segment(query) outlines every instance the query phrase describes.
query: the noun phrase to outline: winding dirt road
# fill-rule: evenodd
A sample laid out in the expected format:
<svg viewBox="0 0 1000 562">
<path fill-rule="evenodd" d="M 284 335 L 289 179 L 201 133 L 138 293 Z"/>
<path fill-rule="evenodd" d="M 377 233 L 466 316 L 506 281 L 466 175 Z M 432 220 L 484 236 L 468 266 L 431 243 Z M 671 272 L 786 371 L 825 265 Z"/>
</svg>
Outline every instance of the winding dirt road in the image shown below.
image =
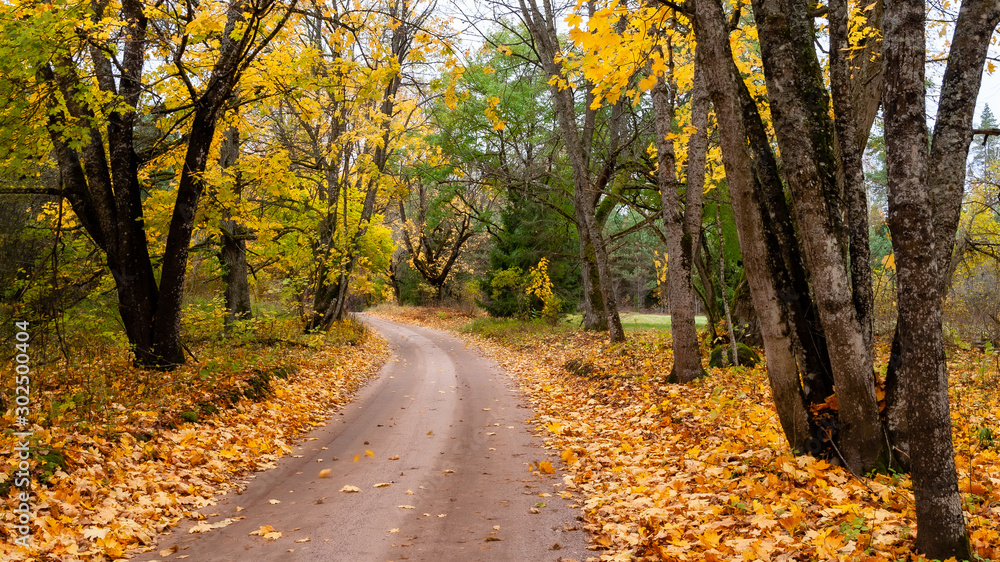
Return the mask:
<svg viewBox="0 0 1000 562">
<path fill-rule="evenodd" d="M 557 475 L 534 476 L 528 464 L 557 459 L 532 436 L 525 422 L 533 412 L 498 366 L 467 348 L 465 343 L 442 332 L 370 318 L 363 320 L 388 339 L 394 353 L 377 378 L 323 428 L 314 431 L 275 469 L 258 474 L 240 495 L 221 496 L 219 504 L 205 510 L 209 523 L 233 516 L 246 518 L 204 534 L 189 534 L 190 523 L 159 539 L 157 550 L 138 556 L 137 560 L 234 561 L 463 561 L 546 561 L 587 559 L 585 536 L 568 501 L 558 496 L 562 481 Z M 248 534 L 266 524 L 282 535 L 274 541 Z M 177 544 L 178 550 L 169 556 L 158 556 L 158 551 Z M 359 493 L 340 492 L 344 486 L 357 486 Z M 318 477 L 322 469 L 332 470 L 327 478 Z"/>
</svg>

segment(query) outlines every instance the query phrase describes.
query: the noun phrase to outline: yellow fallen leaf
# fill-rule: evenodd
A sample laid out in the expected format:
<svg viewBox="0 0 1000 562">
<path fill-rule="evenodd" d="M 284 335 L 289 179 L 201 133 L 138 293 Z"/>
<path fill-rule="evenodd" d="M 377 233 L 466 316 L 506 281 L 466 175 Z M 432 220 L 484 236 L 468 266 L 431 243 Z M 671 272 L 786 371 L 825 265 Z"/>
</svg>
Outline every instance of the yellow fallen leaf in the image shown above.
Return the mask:
<svg viewBox="0 0 1000 562">
<path fill-rule="evenodd" d="M 705 531 L 699 539 L 706 547 L 711 548 L 716 548 L 720 544 L 721 538 L 719 534 L 713 529 L 708 529 L 710 530 Z"/>
<path fill-rule="evenodd" d="M 555 469 L 549 461 L 543 461 L 539 463 L 539 470 L 544 473 L 551 474 L 555 472 Z"/>
<path fill-rule="evenodd" d="M 398 528 L 394 528 L 387 531 L 390 533 L 398 533 L 399 531 L 399 529 Z"/>
<path fill-rule="evenodd" d="M 373 488 L 380 488 L 387 487 L 391 486 L 391 483 L 386 483 L 382 482 L 384 483 L 378 483 L 374 484 Z"/>
<path fill-rule="evenodd" d="M 262 537 L 266 540 L 272 541 L 276 540 L 282 536 L 282 532 L 270 532 L 272 533 L 267 533 Z"/>
<path fill-rule="evenodd" d="M 373 457 L 375 456 L 374 452 L 370 450 L 366 450 L 365 452 L 366 456 Z"/>
<path fill-rule="evenodd" d="M 360 460 L 361 456 L 362 455 L 358 454 L 354 456 L 353 462 L 357 462 Z"/>
<path fill-rule="evenodd" d="M 331 473 L 331 469 L 323 469 L 318 473 L 319 478 L 325 478 L 329 477 Z"/>
<path fill-rule="evenodd" d="M 257 530 L 253 531 L 248 534 L 254 536 L 262 536 L 266 534 L 274 531 L 273 527 L 269 525 L 263 525 Z"/>
<path fill-rule="evenodd" d="M 311 539 L 307 537 L 305 538 L 300 539 L 293 541 L 296 543 L 301 543 L 310 542 L 311 540 Z"/>
<path fill-rule="evenodd" d="M 178 545 L 173 545 L 173 546 L 159 551 L 159 555 L 165 557 L 169 556 L 174 553 L 178 551 L 179 548 Z"/>
<path fill-rule="evenodd" d="M 415 509 L 414 506 L 408 505 L 398 505 L 400 506 L 396 506 L 400 509 L 405 509 L 410 510 Z"/>
<path fill-rule="evenodd" d="M 577 454 L 573 450 L 569 449 L 565 449 L 562 453 L 561 456 L 563 460 L 567 465 L 571 465 L 577 462 L 578 458 Z"/>
<path fill-rule="evenodd" d="M 361 489 L 355 486 L 351 485 L 346 485 L 340 489 L 341 492 L 350 493 L 357 493 L 361 492 Z"/>
</svg>

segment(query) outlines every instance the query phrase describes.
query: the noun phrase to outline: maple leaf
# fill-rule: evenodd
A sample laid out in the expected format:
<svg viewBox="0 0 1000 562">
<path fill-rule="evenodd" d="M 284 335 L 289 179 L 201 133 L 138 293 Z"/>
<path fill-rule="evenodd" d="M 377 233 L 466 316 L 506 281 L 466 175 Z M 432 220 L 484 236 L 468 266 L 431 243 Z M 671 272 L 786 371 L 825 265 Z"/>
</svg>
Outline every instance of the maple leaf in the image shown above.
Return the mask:
<svg viewBox="0 0 1000 562">
<path fill-rule="evenodd" d="M 104 539 L 107 535 L 110 529 L 104 528 L 91 527 L 84 530 L 83 534 L 84 538 L 92 540 L 99 539 Z"/>
<path fill-rule="evenodd" d="M 253 531 L 248 534 L 251 536 L 262 536 L 268 533 L 274 532 L 274 528 L 269 525 L 261 525 L 258 529 Z"/>
</svg>

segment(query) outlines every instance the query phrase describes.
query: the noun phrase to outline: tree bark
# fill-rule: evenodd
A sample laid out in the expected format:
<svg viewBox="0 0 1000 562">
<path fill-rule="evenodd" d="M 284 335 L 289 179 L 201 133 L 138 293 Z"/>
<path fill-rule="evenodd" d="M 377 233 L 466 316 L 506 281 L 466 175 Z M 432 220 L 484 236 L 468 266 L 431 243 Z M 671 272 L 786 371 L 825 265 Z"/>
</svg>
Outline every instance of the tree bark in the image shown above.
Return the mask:
<svg viewBox="0 0 1000 562">
<path fill-rule="evenodd" d="M 861 329 L 868 357 L 874 357 L 873 327 L 874 323 L 874 300 L 870 258 L 868 207 L 862 155 L 867 141 L 870 122 L 867 129 L 860 119 L 866 119 L 865 108 L 878 107 L 881 92 L 877 90 L 857 90 L 852 87 L 852 74 L 867 66 L 867 61 L 859 58 L 868 55 L 867 48 L 851 58 L 848 30 L 848 4 L 846 0 L 830 0 L 829 5 L 830 39 L 830 71 L 831 93 L 835 117 L 835 129 L 838 141 L 841 177 L 845 197 L 850 261 L 851 284 L 854 307 Z M 881 29 L 882 3 L 878 2 L 872 10 L 877 31 Z"/>
<path fill-rule="evenodd" d="M 686 383 L 707 374 L 702 365 L 695 321 L 695 293 L 693 284 L 694 254 L 701 231 L 702 198 L 707 147 L 708 99 L 702 74 L 696 63 L 695 68 L 691 121 L 696 130 L 689 141 L 689 159 L 687 170 L 686 200 L 682 209 L 675 170 L 676 160 L 671 136 L 675 114 L 675 101 L 672 90 L 676 88 L 676 83 L 667 83 L 672 77 L 664 77 L 654 88 L 652 94 L 655 114 L 658 163 L 658 179 L 667 246 L 668 280 L 670 287 L 671 329 L 674 358 L 674 363 L 667 380 L 671 382 Z M 665 53 L 665 59 L 672 61 L 671 53 Z M 664 49 L 672 49 L 669 40 Z"/>
<path fill-rule="evenodd" d="M 890 227 L 898 278 L 898 359 L 892 382 L 903 389 L 903 407 L 910 437 L 910 458 L 918 528 L 916 548 L 930 558 L 972 558 L 961 505 L 953 450 L 946 360 L 944 352 L 941 316 L 945 274 L 954 245 L 965 179 L 965 163 L 971 138 L 973 111 L 990 38 L 1000 19 L 1000 6 L 993 0 L 966 0 L 961 6 L 943 82 L 937 120 L 929 153 L 924 101 L 925 15 L 923 2 L 916 0 L 896 0 L 886 3 L 885 58 L 887 87 L 883 99 L 886 127 Z"/>
<path fill-rule="evenodd" d="M 843 184 L 837 180 L 840 171 L 833 123 L 829 116 L 829 97 L 823 82 L 823 74 L 813 46 L 815 36 L 808 2 L 801 0 L 754 0 L 752 4 L 760 38 L 762 57 L 775 132 L 781 152 L 784 175 L 793 196 L 793 208 L 815 299 L 831 356 L 836 357 L 832 369 L 837 391 L 840 428 L 839 450 L 847 466 L 857 473 L 865 473 L 888 464 L 889 450 L 881 422 L 876 399 L 872 363 L 858 318 L 849 284 L 850 276 L 846 263 L 847 235 L 841 207 Z"/>
<path fill-rule="evenodd" d="M 248 229 L 233 219 L 231 209 L 224 209 L 224 218 L 219 225 L 221 244 L 219 257 L 223 270 L 224 300 L 226 311 L 224 329 L 227 333 L 237 321 L 252 319 L 246 243 L 249 233 Z M 225 132 L 220 149 L 220 168 L 227 174 L 239 159 L 239 130 L 234 126 L 230 126 Z M 240 174 L 231 174 L 234 196 L 238 202 L 242 190 Z"/>
<path fill-rule="evenodd" d="M 813 431 L 801 382 L 796 353 L 795 332 L 791 322 L 790 306 L 794 300 L 791 295 L 781 296 L 772 281 L 784 266 L 782 256 L 768 240 L 768 229 L 764 226 L 775 223 L 767 218 L 766 205 L 759 195 L 759 176 L 756 172 L 748 123 L 755 118 L 759 121 L 755 106 L 744 104 L 740 91 L 745 88 L 734 62 L 727 32 L 727 24 L 719 0 L 695 0 L 695 31 L 698 44 L 697 54 L 705 71 L 705 77 L 719 124 L 724 164 L 734 206 L 734 214 L 744 264 L 757 312 L 760 317 L 765 348 L 768 374 L 775 403 L 783 430 L 793 450 L 805 451 Z"/>
</svg>

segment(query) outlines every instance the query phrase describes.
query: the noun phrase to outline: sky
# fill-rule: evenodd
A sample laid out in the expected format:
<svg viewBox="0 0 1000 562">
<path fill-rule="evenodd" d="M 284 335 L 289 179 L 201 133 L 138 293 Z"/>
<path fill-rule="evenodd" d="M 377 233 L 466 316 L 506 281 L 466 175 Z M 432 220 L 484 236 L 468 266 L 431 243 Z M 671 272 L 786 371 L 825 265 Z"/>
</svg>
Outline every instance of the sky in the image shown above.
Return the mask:
<svg viewBox="0 0 1000 562">
<path fill-rule="evenodd" d="M 977 127 L 979 123 L 979 118 L 983 110 L 985 104 L 989 104 L 990 108 L 994 115 L 997 115 L 997 110 L 1000 110 L 1000 67 L 991 75 L 984 71 L 983 81 L 977 101 L 974 123 Z"/>
</svg>

